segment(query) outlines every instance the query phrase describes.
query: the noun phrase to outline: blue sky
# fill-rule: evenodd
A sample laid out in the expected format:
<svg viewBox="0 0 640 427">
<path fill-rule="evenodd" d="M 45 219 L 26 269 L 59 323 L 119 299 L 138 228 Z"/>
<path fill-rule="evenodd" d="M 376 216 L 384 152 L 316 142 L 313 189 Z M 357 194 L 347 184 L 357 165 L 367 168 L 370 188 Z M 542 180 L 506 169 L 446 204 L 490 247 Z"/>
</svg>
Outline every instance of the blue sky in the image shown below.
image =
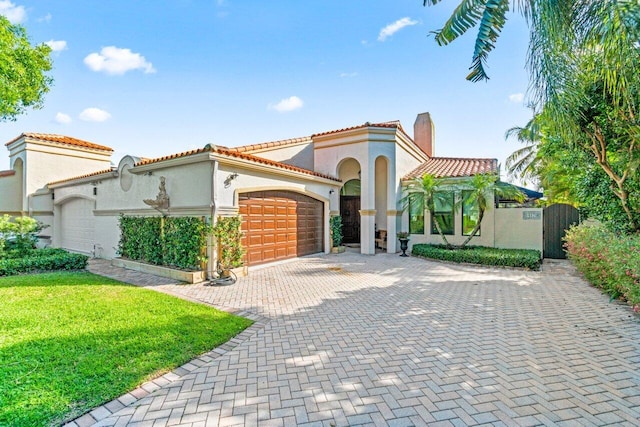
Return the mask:
<svg viewBox="0 0 640 427">
<path fill-rule="evenodd" d="M 399 120 L 411 136 L 416 114 L 429 110 L 436 125 L 436 156 L 495 157 L 503 164 L 506 156 L 517 148 L 517 142 L 503 140 L 506 129 L 526 123 L 531 115 L 522 98 L 527 88 L 526 58 L 527 30 L 521 18 L 513 13 L 489 61 L 490 82 L 472 84 L 465 80 L 473 49 L 474 32 L 446 47 L 438 46 L 429 32 L 441 27 L 459 0 L 450 0 L 434 7 L 422 7 L 422 0 L 352 1 L 327 0 L 320 2 L 232 0 L 121 1 L 69 0 L 55 1 L 0 0 L 0 13 L 25 26 L 33 43 L 47 42 L 54 48 L 52 77 L 56 80 L 42 110 L 31 110 L 13 122 L 0 123 L 0 141 L 6 142 L 23 132 L 56 133 L 84 139 L 115 148 L 114 163 L 125 154 L 154 157 L 204 146 L 208 143 L 235 146 L 303 136 L 364 123 Z M 8 151 L 0 159 L 0 170 L 9 168 Z"/>
</svg>

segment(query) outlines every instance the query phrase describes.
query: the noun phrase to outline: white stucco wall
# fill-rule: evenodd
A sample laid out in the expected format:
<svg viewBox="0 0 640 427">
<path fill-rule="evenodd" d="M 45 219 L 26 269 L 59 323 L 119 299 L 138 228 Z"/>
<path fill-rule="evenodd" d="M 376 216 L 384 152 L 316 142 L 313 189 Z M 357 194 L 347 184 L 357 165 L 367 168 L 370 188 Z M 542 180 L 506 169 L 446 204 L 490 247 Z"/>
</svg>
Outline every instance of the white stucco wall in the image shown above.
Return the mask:
<svg viewBox="0 0 640 427">
<path fill-rule="evenodd" d="M 37 190 L 43 188 L 47 183 L 72 177 L 86 174 L 110 168 L 110 156 L 102 156 L 86 155 L 82 152 L 77 150 L 46 147 L 48 148 L 44 151 L 35 151 L 27 148 L 25 162 L 25 189 L 27 194 L 31 194 Z"/>
<path fill-rule="evenodd" d="M 543 250 L 543 214 L 541 208 L 502 208 L 496 209 L 495 222 L 495 246 L 501 248 L 526 249 Z"/>
<path fill-rule="evenodd" d="M 15 175 L 0 177 L 0 214 L 18 215 L 22 210 L 22 174 L 17 173 Z"/>
<path fill-rule="evenodd" d="M 309 170 L 313 170 L 314 166 L 314 154 L 313 143 L 309 140 L 308 142 L 286 145 L 279 147 L 274 147 L 266 149 L 255 150 L 248 152 L 253 155 L 295 166 Z"/>
</svg>

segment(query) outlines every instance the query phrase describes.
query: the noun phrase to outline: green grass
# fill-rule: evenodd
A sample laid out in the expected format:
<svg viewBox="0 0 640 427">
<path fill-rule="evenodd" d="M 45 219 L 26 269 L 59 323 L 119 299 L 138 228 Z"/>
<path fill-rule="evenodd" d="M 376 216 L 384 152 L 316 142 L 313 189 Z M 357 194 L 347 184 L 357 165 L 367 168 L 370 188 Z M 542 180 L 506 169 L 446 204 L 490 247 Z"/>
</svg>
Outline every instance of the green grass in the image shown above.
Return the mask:
<svg viewBox="0 0 640 427">
<path fill-rule="evenodd" d="M 540 251 L 535 250 L 513 249 L 504 249 L 484 247 L 447 248 L 441 245 L 417 244 L 412 247 L 412 254 L 420 257 L 462 263 L 468 263 L 484 265 L 527 268 L 533 270 L 539 270 L 542 260 Z"/>
<path fill-rule="evenodd" d="M 90 409 L 124 394 L 144 382 L 164 373 L 225 342 L 250 325 L 251 321 L 154 291 L 132 286 L 85 272 L 61 272 L 0 278 L 0 425 L 22 426 L 53 425 L 75 418 Z"/>
</svg>

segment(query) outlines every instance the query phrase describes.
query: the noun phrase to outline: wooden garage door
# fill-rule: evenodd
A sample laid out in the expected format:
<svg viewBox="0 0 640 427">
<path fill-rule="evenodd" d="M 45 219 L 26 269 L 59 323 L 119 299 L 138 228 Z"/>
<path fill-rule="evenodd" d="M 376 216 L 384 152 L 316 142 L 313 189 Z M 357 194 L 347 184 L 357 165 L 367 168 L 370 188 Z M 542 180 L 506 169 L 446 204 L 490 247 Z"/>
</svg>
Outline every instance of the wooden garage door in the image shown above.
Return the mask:
<svg viewBox="0 0 640 427">
<path fill-rule="evenodd" d="M 242 228 L 244 235 L 242 242 L 247 251 L 246 257 L 248 265 L 253 265 L 321 252 L 323 251 L 323 203 L 305 195 L 286 191 L 264 191 L 259 192 L 244 193 L 239 195 L 239 210 L 242 217 Z"/>
</svg>

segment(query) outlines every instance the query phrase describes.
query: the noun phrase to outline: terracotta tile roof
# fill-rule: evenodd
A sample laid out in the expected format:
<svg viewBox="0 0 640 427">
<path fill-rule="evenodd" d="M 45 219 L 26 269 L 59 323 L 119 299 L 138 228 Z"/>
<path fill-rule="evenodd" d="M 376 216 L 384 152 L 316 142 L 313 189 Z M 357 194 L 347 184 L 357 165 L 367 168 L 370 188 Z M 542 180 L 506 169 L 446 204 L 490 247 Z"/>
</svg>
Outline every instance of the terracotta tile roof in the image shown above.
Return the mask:
<svg viewBox="0 0 640 427">
<path fill-rule="evenodd" d="M 301 137 L 297 138 L 294 138 L 262 143 L 255 144 L 237 147 L 233 147 L 227 148 L 232 151 L 243 152 L 249 152 L 272 148 L 281 147 L 289 145 L 293 145 L 298 143 L 311 142 L 311 137 Z"/>
<path fill-rule="evenodd" d="M 411 179 L 421 177 L 426 173 L 431 174 L 437 177 L 460 177 L 471 176 L 483 173 L 497 172 L 497 159 L 481 158 L 457 158 L 433 157 L 424 163 L 405 176 L 403 179 Z"/>
<path fill-rule="evenodd" d="M 395 120 L 397 121 L 392 121 L 380 123 L 373 123 L 367 122 L 363 124 L 351 127 L 334 130 L 313 134 L 311 137 L 328 135 L 342 132 L 347 131 L 359 129 L 368 127 L 391 128 L 395 128 L 401 131 L 406 134 L 399 121 Z"/>
<path fill-rule="evenodd" d="M 191 150 L 153 159 L 142 160 L 134 165 L 136 166 L 140 166 L 193 155 L 207 152 L 211 152 L 225 156 L 237 158 L 250 161 L 256 163 L 272 166 L 309 175 L 316 176 L 335 181 L 340 182 L 342 181 L 334 177 L 287 164 L 267 159 L 253 155 L 240 152 L 230 148 L 220 146 L 210 145 L 209 144 L 203 148 Z"/>
<path fill-rule="evenodd" d="M 109 147 L 100 145 L 90 142 L 66 136 L 53 134 L 31 133 L 22 133 L 22 134 L 5 144 L 7 146 L 24 137 L 26 137 L 43 141 L 59 143 L 74 146 L 93 149 L 113 152 L 114 150 Z"/>
<path fill-rule="evenodd" d="M 68 178 L 56 181 L 49 182 L 47 185 L 53 185 L 62 183 L 79 179 L 91 177 L 109 173 L 114 172 L 117 168 L 113 167 L 111 168 L 98 171 L 78 176 Z"/>
<path fill-rule="evenodd" d="M 2 170 L 4 171 L 0 171 L 0 177 L 3 177 L 15 175 L 15 170 Z"/>
</svg>

